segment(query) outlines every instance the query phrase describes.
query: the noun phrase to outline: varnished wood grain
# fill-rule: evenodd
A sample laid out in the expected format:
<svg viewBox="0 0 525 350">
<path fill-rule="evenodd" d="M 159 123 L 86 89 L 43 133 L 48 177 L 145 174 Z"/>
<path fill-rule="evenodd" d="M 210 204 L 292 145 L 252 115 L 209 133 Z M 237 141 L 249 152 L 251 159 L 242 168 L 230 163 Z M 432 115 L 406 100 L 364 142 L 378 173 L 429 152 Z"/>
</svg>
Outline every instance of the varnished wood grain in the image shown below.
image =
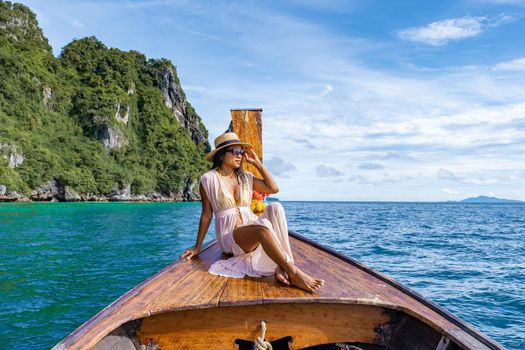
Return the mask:
<svg viewBox="0 0 525 350">
<path fill-rule="evenodd" d="M 300 348 L 313 345 L 337 342 L 361 342 L 381 345 L 381 339 L 375 331 L 376 327 L 386 323 L 391 319 L 381 308 L 361 305 L 315 304 L 274 304 L 272 305 L 259 305 L 227 307 L 162 314 L 145 319 L 137 334 L 143 343 L 151 342 L 160 346 L 162 350 L 177 349 L 229 349 L 234 349 L 234 340 L 238 338 L 248 340 L 255 340 L 260 334 L 260 321 L 264 319 L 267 323 L 266 339 L 270 341 L 287 336 L 292 336 L 294 348 Z"/>
<path fill-rule="evenodd" d="M 233 131 L 237 133 L 242 142 L 247 142 L 253 145 L 255 153 L 257 154 L 261 161 L 263 161 L 262 130 L 262 109 L 232 109 L 231 111 Z M 244 170 L 248 171 L 259 177 L 261 176 L 257 169 L 253 165 L 245 163 Z"/>
<path fill-rule="evenodd" d="M 154 314 L 168 311 L 184 309 L 190 306 L 193 308 L 203 308 L 217 306 L 223 292 L 227 279 L 225 278 L 219 278 L 207 272 L 209 265 L 202 262 L 202 260 L 197 259 L 192 263 L 194 264 L 192 272 L 176 281 L 172 281 L 171 285 L 162 292 L 157 294 L 155 298 L 145 305 L 143 309 L 147 309 L 149 314 Z M 200 281 L 197 289 L 195 285 L 195 281 Z"/>
<path fill-rule="evenodd" d="M 380 300 L 378 294 L 372 292 L 368 286 L 352 276 L 351 272 L 345 264 L 346 270 L 341 267 L 340 260 L 334 257 L 328 255 L 302 242 L 292 239 L 291 243 L 294 254 L 295 263 L 303 270 L 314 277 L 325 280 L 325 285 L 315 293 L 308 293 L 296 288 L 282 288 L 282 285 L 267 285 L 263 290 L 265 302 L 270 302 L 277 299 L 297 299 L 323 301 L 328 302 L 332 301 L 343 302 L 347 300 L 353 303 L 363 300 L 370 304 L 383 305 L 389 305 L 389 302 L 385 300 Z"/>
<path fill-rule="evenodd" d="M 488 350 L 487 346 L 460 328 L 459 323 L 449 319 L 390 283 L 388 279 L 382 279 L 380 274 L 373 275 L 365 268 L 350 264 L 339 257 L 301 240 L 291 238 L 292 251 L 297 265 L 313 276 L 325 279 L 325 286 L 316 293 L 308 293 L 296 288 L 286 286 L 276 281 L 274 277 L 234 279 L 211 275 L 206 271 L 215 260 L 226 258 L 221 252 L 217 244 L 213 244 L 202 252 L 199 257 L 190 262 L 178 261 L 134 289 L 85 324 L 59 344 L 58 349 L 88 349 L 99 340 L 114 329 L 127 321 L 144 318 L 144 322 L 149 323 L 149 315 L 155 315 L 156 320 L 173 310 L 189 310 L 183 312 L 190 313 L 203 308 L 217 314 L 226 312 L 229 318 L 228 310 L 259 307 L 263 310 L 277 305 L 302 304 L 321 309 L 325 304 L 358 305 L 399 310 L 408 314 L 448 336 L 466 349 Z M 180 342 L 187 342 L 189 338 Z"/>
<path fill-rule="evenodd" d="M 190 277 L 200 271 L 206 271 L 210 264 L 221 257 L 222 253 L 216 244 L 212 244 L 204 248 L 197 258 L 189 262 L 182 260 L 175 262 L 130 291 L 100 312 L 57 345 L 55 349 L 89 349 L 111 331 L 127 321 L 146 317 L 152 314 L 151 304 L 154 304 L 156 300 L 170 290 L 188 281 L 195 281 L 199 280 Z M 168 304 L 161 306 L 159 310 L 152 310 L 160 312 L 164 309 L 172 309 L 191 308 L 195 305 L 187 303 L 184 295 L 179 298 L 172 299 Z M 220 293 L 215 294 L 216 300 L 212 300 L 213 290 L 204 290 L 207 294 L 201 295 L 201 299 L 194 299 L 197 305 L 216 306 L 219 300 Z M 216 281 L 223 286 L 225 281 L 221 279 Z M 191 291 L 195 285 L 190 285 Z M 218 289 L 222 289 L 219 284 Z"/>
<path fill-rule="evenodd" d="M 459 324 L 467 328 L 471 327 L 458 319 L 454 322 L 437 311 L 396 287 L 397 283 L 390 278 L 374 271 L 374 275 L 370 273 L 370 269 L 359 264 L 362 268 L 343 262 L 334 254 L 318 249 L 310 243 L 300 242 L 293 240 L 297 244 L 294 254 L 305 257 L 311 261 L 323 261 L 323 264 L 307 264 L 304 270 L 315 276 L 317 270 L 321 269 L 321 265 L 328 267 L 329 280 L 333 278 L 334 272 L 347 277 L 348 281 L 342 285 L 338 284 L 334 285 L 330 289 L 358 288 L 366 291 L 366 295 L 355 300 L 356 303 L 383 305 L 393 309 L 403 311 L 435 329 L 449 335 L 451 339 L 462 345 L 467 349 L 505 349 L 488 338 L 488 343 L 483 342 L 461 328 Z M 326 298 L 326 290 L 321 290 L 319 294 L 322 299 L 324 292 Z M 482 337 L 485 337 L 477 331 L 472 330 Z M 343 303 L 345 298 L 341 295 Z M 369 298 L 375 295 L 374 299 Z"/>
<path fill-rule="evenodd" d="M 235 278 L 229 278 L 226 284 L 220 299 L 219 306 L 243 305 L 262 304 L 262 291 L 264 283 L 261 278 L 246 277 L 241 279 Z"/>
</svg>

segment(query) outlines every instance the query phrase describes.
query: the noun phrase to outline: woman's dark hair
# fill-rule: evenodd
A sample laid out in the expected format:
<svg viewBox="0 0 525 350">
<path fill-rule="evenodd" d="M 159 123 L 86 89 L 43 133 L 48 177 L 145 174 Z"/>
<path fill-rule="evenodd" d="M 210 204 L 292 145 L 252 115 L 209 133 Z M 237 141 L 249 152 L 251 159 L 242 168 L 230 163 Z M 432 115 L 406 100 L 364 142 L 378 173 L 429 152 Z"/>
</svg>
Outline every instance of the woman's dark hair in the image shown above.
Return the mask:
<svg viewBox="0 0 525 350">
<path fill-rule="evenodd" d="M 217 151 L 214 155 L 213 160 L 213 164 L 211 168 L 212 170 L 215 169 L 219 169 L 222 163 L 223 158 L 227 150 L 227 146 Z M 246 175 L 244 171 L 243 170 L 243 166 L 244 160 L 242 160 L 239 168 L 234 169 L 234 172 L 237 178 L 238 182 L 243 186 L 246 181 Z"/>
</svg>

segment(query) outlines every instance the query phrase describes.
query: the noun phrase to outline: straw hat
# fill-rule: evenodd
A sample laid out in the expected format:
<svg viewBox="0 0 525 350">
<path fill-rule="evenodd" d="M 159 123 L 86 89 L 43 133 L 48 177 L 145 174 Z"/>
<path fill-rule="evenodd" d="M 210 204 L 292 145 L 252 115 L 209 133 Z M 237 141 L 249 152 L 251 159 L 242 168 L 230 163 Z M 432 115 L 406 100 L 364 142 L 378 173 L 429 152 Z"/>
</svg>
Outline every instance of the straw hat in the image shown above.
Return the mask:
<svg viewBox="0 0 525 350">
<path fill-rule="evenodd" d="M 233 132 L 227 132 L 217 137 L 214 141 L 215 149 L 208 153 L 206 157 L 207 161 L 213 161 L 213 158 L 216 152 L 223 148 L 233 145 L 240 145 L 246 147 L 252 148 L 253 146 L 248 143 L 241 142 L 237 134 Z"/>
</svg>

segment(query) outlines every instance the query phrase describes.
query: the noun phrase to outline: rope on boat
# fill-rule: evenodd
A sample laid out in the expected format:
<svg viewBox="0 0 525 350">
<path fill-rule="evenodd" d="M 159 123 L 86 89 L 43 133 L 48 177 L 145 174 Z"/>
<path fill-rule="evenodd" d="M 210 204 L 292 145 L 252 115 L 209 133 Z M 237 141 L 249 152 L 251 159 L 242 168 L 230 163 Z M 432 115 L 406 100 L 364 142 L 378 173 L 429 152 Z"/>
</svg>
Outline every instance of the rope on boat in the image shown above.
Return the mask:
<svg viewBox="0 0 525 350">
<path fill-rule="evenodd" d="M 257 337 L 256 341 L 254 343 L 254 350 L 273 350 L 273 348 L 270 342 L 265 341 L 266 327 L 266 323 L 263 319 L 261 322 L 261 333 L 262 333 L 260 337 Z"/>
</svg>

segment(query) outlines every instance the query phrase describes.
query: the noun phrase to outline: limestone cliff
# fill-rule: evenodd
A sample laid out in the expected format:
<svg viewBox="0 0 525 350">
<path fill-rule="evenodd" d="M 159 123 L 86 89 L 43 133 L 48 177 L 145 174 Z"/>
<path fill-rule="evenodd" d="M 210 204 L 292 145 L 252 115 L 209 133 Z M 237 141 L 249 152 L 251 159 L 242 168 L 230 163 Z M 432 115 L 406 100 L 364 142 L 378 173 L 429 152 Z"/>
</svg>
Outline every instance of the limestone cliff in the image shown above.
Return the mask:
<svg viewBox="0 0 525 350">
<path fill-rule="evenodd" d="M 32 11 L 26 6 L 0 0 L 0 111 L 0 200 L 63 200 L 67 201 L 88 200 L 198 200 L 198 178 L 209 167 L 204 158 L 210 148 L 207 131 L 201 119 L 187 99 L 173 64 L 167 59 L 149 59 L 137 51 L 125 52 L 115 48 L 109 48 L 94 37 L 74 40 L 64 47 L 59 57 L 55 57 Z"/>
<path fill-rule="evenodd" d="M 165 104 L 171 110 L 174 117 L 188 132 L 191 136 L 193 142 L 198 145 L 205 145 L 207 142 L 207 132 L 203 130 L 203 126 L 200 120 L 186 100 L 186 97 L 180 85 L 174 68 L 167 66 L 160 72 L 160 87 L 163 93 Z"/>
</svg>

